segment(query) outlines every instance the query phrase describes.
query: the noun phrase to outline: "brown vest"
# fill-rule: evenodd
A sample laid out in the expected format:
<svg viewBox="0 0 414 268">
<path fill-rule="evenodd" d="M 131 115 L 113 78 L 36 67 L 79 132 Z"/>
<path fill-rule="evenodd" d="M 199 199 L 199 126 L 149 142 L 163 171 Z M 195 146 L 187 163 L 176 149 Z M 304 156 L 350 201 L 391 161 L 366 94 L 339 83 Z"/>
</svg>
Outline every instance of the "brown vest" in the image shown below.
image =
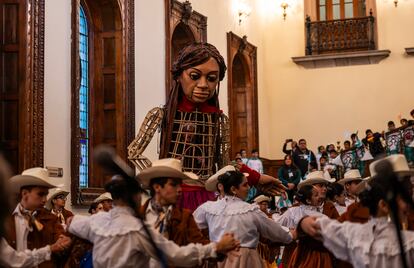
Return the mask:
<svg viewBox="0 0 414 268">
<path fill-rule="evenodd" d="M 31 232 L 29 232 L 27 240 L 27 245 L 28 249 L 37 249 L 55 243 L 59 236 L 64 233 L 64 229 L 59 222 L 56 216 L 52 214 L 46 209 L 42 208 L 43 209 L 39 209 L 35 217 L 43 226 L 43 230 L 39 231 L 35 229 Z M 7 219 L 6 224 L 7 229 L 5 238 L 11 247 L 16 248 L 16 229 L 14 216 L 12 216 Z M 52 255 L 52 260 L 45 262 L 37 267 L 44 268 L 48 268 L 57 267 L 56 262 L 56 256 Z"/>
</svg>

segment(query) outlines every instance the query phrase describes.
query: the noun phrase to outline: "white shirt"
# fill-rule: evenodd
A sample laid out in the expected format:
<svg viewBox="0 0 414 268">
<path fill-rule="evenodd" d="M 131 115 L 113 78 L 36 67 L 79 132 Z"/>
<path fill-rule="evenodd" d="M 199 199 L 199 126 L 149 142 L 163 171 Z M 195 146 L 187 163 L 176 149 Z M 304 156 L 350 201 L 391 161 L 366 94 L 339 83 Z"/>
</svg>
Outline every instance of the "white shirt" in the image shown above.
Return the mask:
<svg viewBox="0 0 414 268">
<path fill-rule="evenodd" d="M 315 216 L 319 216 L 324 215 L 318 211 L 318 207 L 307 205 L 301 204 L 301 205 L 293 207 L 288 208 L 283 214 L 273 218 L 273 220 L 280 224 L 281 225 L 286 227 L 290 229 L 296 228 L 300 220 L 305 216 L 311 215 Z"/>
<path fill-rule="evenodd" d="M 171 205 L 165 208 L 163 206 L 163 210 L 165 214 L 165 216 L 163 222 L 162 233 L 161 230 L 161 226 L 159 220 L 160 214 L 155 210 L 153 208 L 151 202 L 154 200 L 150 200 L 146 210 L 145 213 L 145 220 L 147 224 L 151 226 L 163 235 L 164 235 L 166 230 L 167 230 L 167 226 L 168 220 L 171 215 L 172 210 L 174 206 Z M 149 265 L 150 268 L 156 268 L 161 267 L 161 263 L 157 260 L 153 258 L 151 258 Z M 160 225 L 158 226 L 155 225 Z"/>
<path fill-rule="evenodd" d="M 12 214 L 14 216 L 16 233 L 16 250 L 19 251 L 23 251 L 27 249 L 27 240 L 29 232 L 33 231 L 33 229 L 29 226 L 28 222 L 24 216 L 22 215 L 21 210 L 23 208 L 19 202 Z"/>
<path fill-rule="evenodd" d="M 348 197 L 346 197 L 345 200 L 346 207 L 347 207 L 354 203 L 355 201 L 355 199 L 352 199 Z"/>
<path fill-rule="evenodd" d="M 223 234 L 230 232 L 234 233 L 236 239 L 240 240 L 241 247 L 256 248 L 259 241 L 259 236 L 261 236 L 275 242 L 289 243 L 292 241 L 292 237 L 287 229 L 283 229 L 280 225 L 269 219 L 267 215 L 262 212 L 256 204 L 250 204 L 236 197 L 231 197 L 227 196 L 222 199 L 215 201 L 208 201 L 197 208 L 193 214 L 195 221 L 200 229 L 204 229 L 208 228 L 210 240 L 217 242 L 221 238 Z"/>
<path fill-rule="evenodd" d="M 134 217 L 132 210 L 128 207 L 115 207 L 108 212 L 101 212 L 91 216 L 83 216 L 75 215 L 68 229 L 72 233 L 93 243 L 93 264 L 95 268 L 104 267 L 109 267 L 113 268 L 122 267 L 148 267 L 150 258 L 157 258 L 154 248 L 151 245 L 144 231 L 141 221 Z M 168 240 L 151 227 L 148 228 L 155 243 L 161 251 L 165 254 L 168 261 L 171 265 L 178 266 L 191 266 L 200 265 L 205 258 L 216 258 L 215 247 L 215 243 L 211 243 L 207 245 L 195 244 L 190 244 L 186 246 L 180 247 L 173 242 Z"/>
<path fill-rule="evenodd" d="M 8 245 L 7 241 L 3 237 L 0 241 L 0 266 L 11 267 L 32 267 L 36 266 L 45 261 L 50 260 L 51 256 L 51 251 L 49 246 L 46 246 L 39 249 L 30 250 L 26 250 L 18 252 Z"/>
<path fill-rule="evenodd" d="M 343 206 L 335 202 L 334 204 L 337 211 L 339 215 L 341 215 L 347 211 L 347 206 Z"/>
<path fill-rule="evenodd" d="M 258 158 L 251 158 L 247 161 L 246 165 L 250 168 L 260 173 L 261 174 L 263 174 L 264 171 L 262 161 Z"/>
<path fill-rule="evenodd" d="M 351 263 L 354 268 L 387 268 L 402 267 L 399 254 L 399 247 L 394 225 L 388 221 L 386 217 L 378 218 L 373 218 L 364 224 L 346 222 L 340 223 L 325 216 L 323 216 L 317 219 L 317 223 L 319 223 L 324 246 L 332 252 L 337 258 Z M 408 263 L 408 267 L 413 267 L 414 253 L 414 232 L 410 231 L 402 231 L 406 256 Z"/>
<path fill-rule="evenodd" d="M 161 225 L 158 221 L 159 221 L 160 214 L 152 208 L 151 201 L 150 201 L 147 208 L 145 212 L 145 220 L 147 224 L 148 224 L 160 232 L 160 226 L 159 226 L 156 229 L 156 225 Z M 167 224 L 170 217 L 171 217 L 171 213 L 173 209 L 173 205 L 171 205 L 167 207 L 163 207 L 163 210 L 165 214 L 165 216 L 163 220 L 163 234 L 167 228 Z"/>
</svg>

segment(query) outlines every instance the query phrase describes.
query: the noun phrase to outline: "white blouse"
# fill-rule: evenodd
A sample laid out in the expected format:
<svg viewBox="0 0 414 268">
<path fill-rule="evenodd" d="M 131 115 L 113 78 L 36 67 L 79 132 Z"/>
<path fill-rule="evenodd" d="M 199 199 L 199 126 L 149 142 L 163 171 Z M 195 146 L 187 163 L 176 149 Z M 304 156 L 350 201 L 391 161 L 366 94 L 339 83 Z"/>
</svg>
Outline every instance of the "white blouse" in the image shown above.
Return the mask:
<svg viewBox="0 0 414 268">
<path fill-rule="evenodd" d="M 334 204 L 337 211 L 339 215 L 341 215 L 347 211 L 347 206 L 343 206 L 335 202 Z"/>
<path fill-rule="evenodd" d="M 4 238 L 1 238 L 0 243 L 0 266 L 11 267 L 35 267 L 43 262 L 51 259 L 51 253 L 50 246 L 46 246 L 38 249 L 30 250 L 26 250 L 18 252 L 11 247 Z"/>
<path fill-rule="evenodd" d="M 290 229 L 293 229 L 297 227 L 297 225 L 301 219 L 305 216 L 309 216 L 310 215 L 315 216 L 319 216 L 323 215 L 322 213 L 318 211 L 320 208 L 313 206 L 312 206 L 301 204 L 301 205 L 293 207 L 291 207 L 281 215 L 273 218 L 273 220 L 280 224 L 281 225 L 286 227 Z"/>
<path fill-rule="evenodd" d="M 324 246 L 332 252 L 337 258 L 351 263 L 356 268 L 379 268 L 402 267 L 399 252 L 399 247 L 394 225 L 387 221 L 386 217 L 378 218 L 373 218 L 364 224 L 346 222 L 340 223 L 325 216 L 316 219 L 320 226 Z M 414 232 L 410 231 L 402 231 L 406 256 L 408 267 L 413 267 L 414 263 Z"/>
<path fill-rule="evenodd" d="M 69 232 L 88 240 L 94 244 L 93 251 L 93 264 L 95 268 L 104 267 L 109 267 L 113 268 L 122 267 L 149 267 L 150 257 L 158 259 L 154 249 L 151 245 L 144 231 L 141 221 L 134 217 L 132 209 L 128 207 L 115 207 L 108 212 L 101 212 L 91 216 L 83 216 L 75 215 L 69 227 Z M 148 228 L 155 243 L 164 254 L 170 264 L 176 266 L 185 266 L 189 267 L 201 264 L 204 258 L 214 258 L 217 256 L 215 250 L 215 243 L 211 243 L 207 245 L 197 244 L 191 244 L 180 247 L 173 242 L 168 240 L 150 226 Z"/>
<path fill-rule="evenodd" d="M 241 247 L 256 248 L 260 235 L 274 242 L 291 243 L 292 237 L 289 231 L 273 221 L 264 213 L 262 212 L 256 204 L 250 204 L 238 198 L 226 196 L 222 199 L 215 201 L 209 201 L 203 204 L 196 209 L 193 214 L 195 221 L 200 229 L 204 229 L 208 228 L 210 240 L 217 242 L 224 233 L 232 232 L 241 243 Z"/>
</svg>

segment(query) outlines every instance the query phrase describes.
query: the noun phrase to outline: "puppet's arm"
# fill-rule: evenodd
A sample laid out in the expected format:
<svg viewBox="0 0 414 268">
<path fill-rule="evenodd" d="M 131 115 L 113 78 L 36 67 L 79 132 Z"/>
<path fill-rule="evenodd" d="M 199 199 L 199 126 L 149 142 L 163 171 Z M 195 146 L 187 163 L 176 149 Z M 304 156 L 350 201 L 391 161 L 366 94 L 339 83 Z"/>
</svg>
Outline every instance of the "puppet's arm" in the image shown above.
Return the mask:
<svg viewBox="0 0 414 268">
<path fill-rule="evenodd" d="M 219 167 L 224 167 L 224 166 L 229 164 L 230 160 L 229 152 L 230 150 L 230 126 L 229 119 L 226 115 L 222 114 L 220 117 L 220 132 L 219 147 L 220 153 L 219 151 L 218 163 Z"/>
<path fill-rule="evenodd" d="M 160 128 L 165 112 L 163 108 L 156 107 L 149 111 L 144 120 L 136 137 L 130 144 L 128 147 L 128 159 L 135 165 L 138 170 L 142 170 L 147 167 L 151 166 L 151 161 L 142 154 L 148 145 L 151 141 L 156 131 Z"/>
</svg>

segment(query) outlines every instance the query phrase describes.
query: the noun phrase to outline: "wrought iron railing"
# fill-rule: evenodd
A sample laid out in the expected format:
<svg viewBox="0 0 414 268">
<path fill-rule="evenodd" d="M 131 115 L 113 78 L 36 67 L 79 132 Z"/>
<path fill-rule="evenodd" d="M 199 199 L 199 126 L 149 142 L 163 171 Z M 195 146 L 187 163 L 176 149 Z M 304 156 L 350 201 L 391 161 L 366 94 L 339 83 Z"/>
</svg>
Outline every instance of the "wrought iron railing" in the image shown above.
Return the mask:
<svg viewBox="0 0 414 268">
<path fill-rule="evenodd" d="M 367 50 L 375 50 L 374 31 L 374 18 L 371 11 L 370 16 L 348 19 L 321 21 L 312 22 L 307 15 L 305 24 L 306 28 L 306 55 L 312 55 L 343 52 Z"/>
</svg>

